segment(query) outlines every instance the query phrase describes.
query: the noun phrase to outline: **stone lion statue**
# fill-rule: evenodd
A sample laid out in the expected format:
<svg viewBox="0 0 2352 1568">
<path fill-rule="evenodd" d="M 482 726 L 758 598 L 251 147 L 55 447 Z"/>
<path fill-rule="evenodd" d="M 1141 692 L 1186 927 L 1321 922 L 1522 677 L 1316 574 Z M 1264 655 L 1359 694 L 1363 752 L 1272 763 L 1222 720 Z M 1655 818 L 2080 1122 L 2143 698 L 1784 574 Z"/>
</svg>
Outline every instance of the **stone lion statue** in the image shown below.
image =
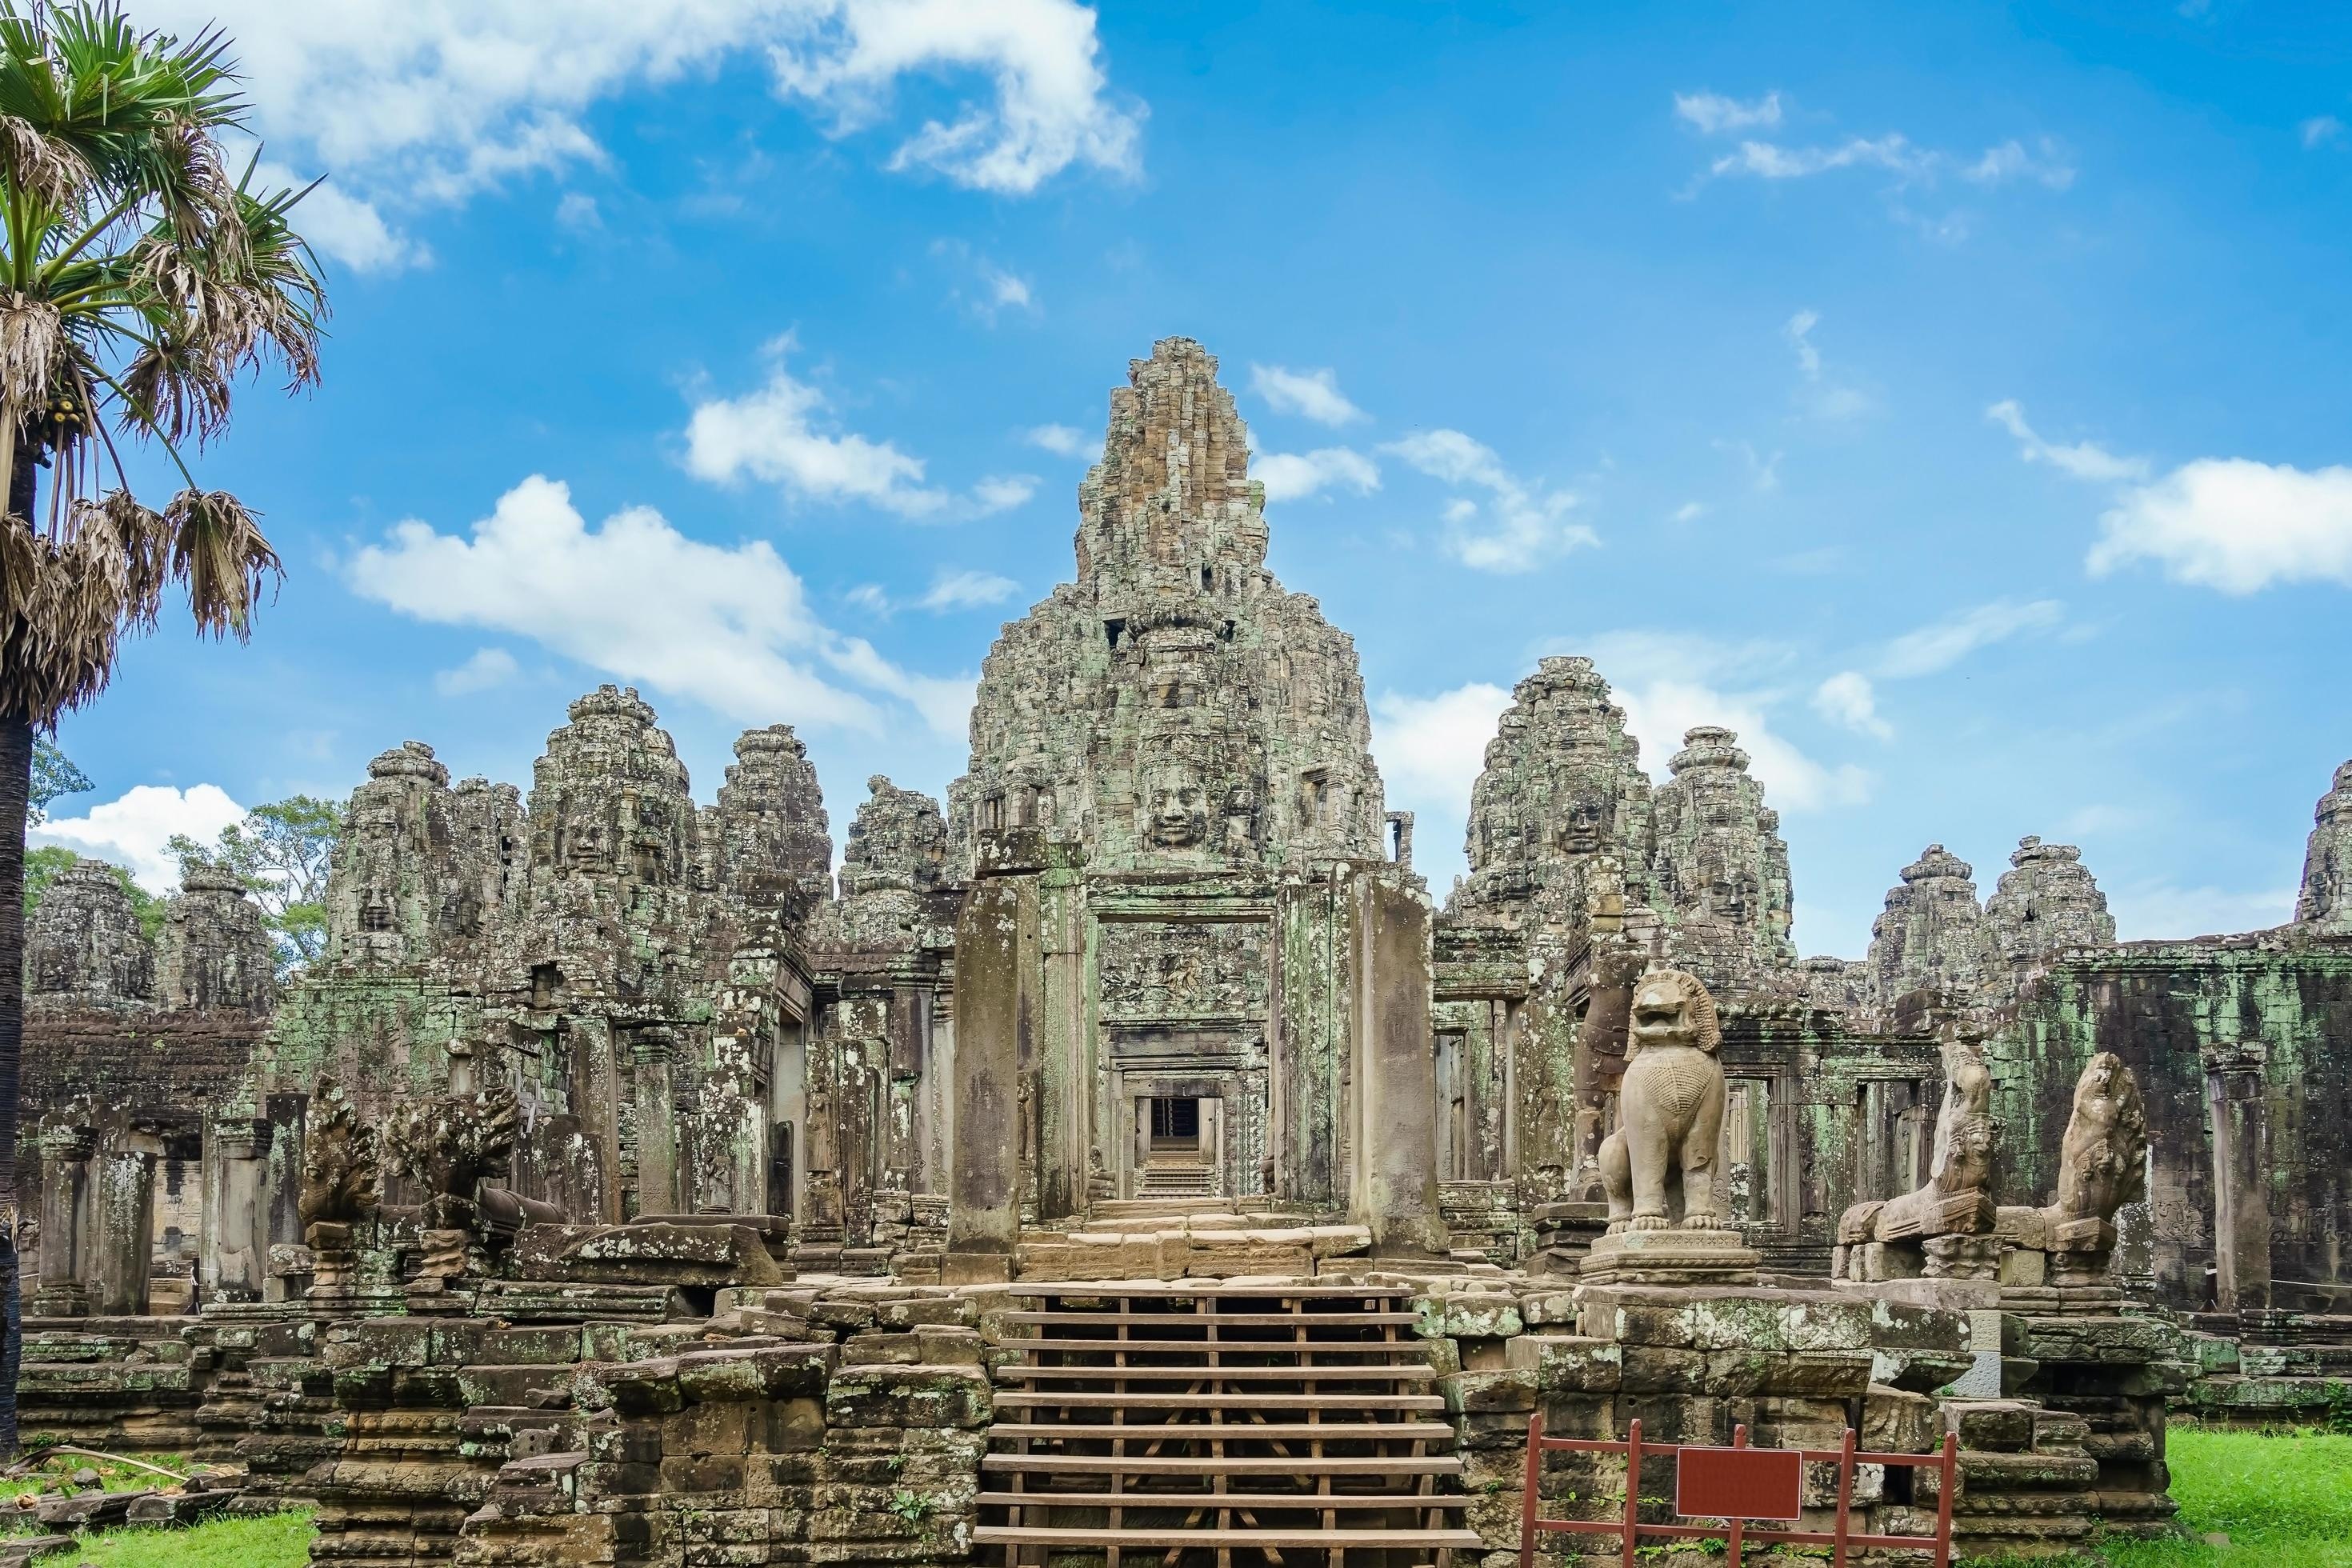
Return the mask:
<svg viewBox="0 0 2352 1568">
<path fill-rule="evenodd" d="M 1675 1225 L 1675 1200 L 1679 1197 L 1680 1225 L 1688 1229 L 1721 1229 L 1727 1225 L 1719 1209 L 1717 1168 L 1727 1093 L 1720 1060 L 1720 1026 L 1714 1001 L 1699 979 L 1680 970 L 1655 970 L 1643 976 L 1634 988 L 1630 1009 L 1628 1059 L 1620 1088 L 1620 1125 L 1601 1145 L 1600 1165 L 1610 1205 L 1610 1231 L 1666 1229 Z"/>
<path fill-rule="evenodd" d="M 2053 1225 L 2111 1221 L 2118 1208 L 2144 1195 L 2147 1126 L 2141 1095 L 2129 1068 L 2113 1052 L 2100 1052 L 2087 1064 L 2074 1089 L 2072 1114 L 2063 1139 L 2055 1202 L 2045 1210 Z"/>
</svg>

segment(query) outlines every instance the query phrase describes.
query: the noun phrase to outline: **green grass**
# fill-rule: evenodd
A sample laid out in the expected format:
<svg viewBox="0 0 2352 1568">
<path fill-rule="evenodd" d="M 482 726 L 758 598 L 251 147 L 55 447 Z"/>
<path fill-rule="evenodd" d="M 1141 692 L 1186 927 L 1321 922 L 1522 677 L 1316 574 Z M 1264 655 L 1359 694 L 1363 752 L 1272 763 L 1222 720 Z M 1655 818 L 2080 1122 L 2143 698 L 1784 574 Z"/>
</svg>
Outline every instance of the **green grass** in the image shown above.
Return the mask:
<svg viewBox="0 0 2352 1568">
<path fill-rule="evenodd" d="M 2175 1425 L 2168 1436 L 2168 1455 L 2183 1540 L 2107 1542 L 2092 1554 L 2061 1560 L 2066 1568 L 2352 1568 L 2352 1436 L 2261 1435 Z M 2228 1547 L 2209 1546 L 2200 1538 L 2217 1531 L 2231 1538 Z M 2034 1568 L 2061 1568 L 2061 1562 L 2041 1558 Z"/>
<path fill-rule="evenodd" d="M 315 1532 L 308 1514 L 289 1513 L 256 1518 L 224 1519 L 177 1531 L 121 1529 L 93 1533 L 73 1547 L 36 1559 L 36 1568 L 70 1568 L 86 1562 L 105 1568 L 301 1568 L 309 1563 L 309 1548 Z"/>
</svg>

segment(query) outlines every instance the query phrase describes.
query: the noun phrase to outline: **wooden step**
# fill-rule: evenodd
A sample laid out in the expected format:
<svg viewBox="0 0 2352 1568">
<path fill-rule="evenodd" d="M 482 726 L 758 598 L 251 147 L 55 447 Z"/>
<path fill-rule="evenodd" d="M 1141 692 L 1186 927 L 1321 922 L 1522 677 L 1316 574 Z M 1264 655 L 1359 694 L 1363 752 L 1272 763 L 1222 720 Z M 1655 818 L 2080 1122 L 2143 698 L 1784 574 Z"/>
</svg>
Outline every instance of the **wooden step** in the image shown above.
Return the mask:
<svg viewBox="0 0 2352 1568">
<path fill-rule="evenodd" d="M 1476 1532 L 1465 1529 L 1407 1530 L 1259 1530 L 1237 1524 L 1228 1529 L 1193 1530 L 1143 1526 L 1116 1529 L 1059 1529 L 1049 1527 L 979 1526 L 972 1531 L 975 1543 L 982 1545 L 1101 1547 L 1133 1546 L 1287 1549 L 1394 1548 L 1414 1547 L 1478 1549 L 1482 1543 Z"/>
<path fill-rule="evenodd" d="M 1417 1313 L 1391 1311 L 1273 1313 L 1262 1312 L 1189 1311 L 1157 1312 L 1073 1310 L 1069 1311 L 1017 1311 L 1002 1314 L 1002 1321 L 1018 1326 L 1060 1324 L 1075 1328 L 1114 1327 L 1137 1324 L 1163 1327 L 1215 1324 L 1220 1327 L 1353 1327 L 1409 1326 L 1420 1321 Z"/>
<path fill-rule="evenodd" d="M 1376 1382 L 1431 1380 L 1435 1373 L 1427 1364 L 1402 1365 L 1275 1367 L 1178 1366 L 1160 1365 L 1108 1367 L 1042 1367 L 1028 1363 L 1008 1363 L 998 1370 L 1000 1379 L 1028 1381 L 1112 1380 L 1209 1382 Z"/>
<path fill-rule="evenodd" d="M 1212 1394 L 1036 1390 L 999 1390 L 992 1397 L 997 1409 L 1072 1408 L 1154 1410 L 1322 1410 L 1331 1408 L 1335 1397 L 1328 1393 L 1272 1394 L 1252 1390 Z M 1445 1408 L 1443 1398 L 1434 1394 L 1349 1394 L 1343 1396 L 1349 1411 L 1437 1412 Z"/>
<path fill-rule="evenodd" d="M 1088 1353 L 1279 1353 L 1406 1354 L 1420 1357 L 1425 1354 L 1423 1342 L 1411 1340 L 1301 1341 L 1206 1339 L 1118 1339 L 1087 1338 L 1019 1338 L 996 1342 L 997 1348 L 1024 1351 L 1083 1352 Z"/>
<path fill-rule="evenodd" d="M 1392 1492 L 1318 1495 L 1314 1493 L 1033 1491 L 982 1491 L 975 1499 L 980 1507 L 1175 1509 L 1205 1506 L 1232 1510 L 1355 1512 L 1435 1510 L 1458 1512 L 1473 1500 L 1465 1495 L 1416 1495 Z"/>
<path fill-rule="evenodd" d="M 1151 1280 L 1112 1280 L 1013 1283 L 1008 1294 L 1018 1299 L 1101 1297 L 1133 1299 L 1182 1300 L 1202 1297 L 1224 1297 L 1263 1299 L 1332 1299 L 1395 1300 L 1411 1298 L 1415 1292 L 1405 1287 L 1360 1284 L 1245 1281 L 1201 1279 L 1166 1281 Z"/>
<path fill-rule="evenodd" d="M 989 1429 L 992 1437 L 1013 1439 L 1188 1441 L 1276 1440 L 1287 1441 L 1328 1440 L 1449 1441 L 1455 1436 L 1451 1424 L 1402 1421 L 1384 1422 L 1275 1423 L 1145 1423 L 1117 1425 L 1092 1425 L 1045 1423 L 999 1423 Z"/>
<path fill-rule="evenodd" d="M 1457 1476 L 1462 1472 L 1459 1458 L 1452 1455 L 1401 1457 L 1347 1457 L 1307 1459 L 1286 1457 L 1102 1456 L 1038 1455 L 989 1453 L 982 1457 L 982 1471 L 997 1472 L 1210 1476 L 1231 1473 L 1292 1475 Z"/>
</svg>

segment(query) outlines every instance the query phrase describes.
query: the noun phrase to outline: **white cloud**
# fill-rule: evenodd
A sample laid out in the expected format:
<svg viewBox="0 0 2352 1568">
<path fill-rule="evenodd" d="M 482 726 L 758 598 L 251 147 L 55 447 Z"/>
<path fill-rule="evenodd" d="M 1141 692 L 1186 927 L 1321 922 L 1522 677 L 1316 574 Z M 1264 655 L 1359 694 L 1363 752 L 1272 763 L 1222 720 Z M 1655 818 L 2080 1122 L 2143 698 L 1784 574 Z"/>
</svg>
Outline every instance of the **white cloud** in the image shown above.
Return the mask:
<svg viewBox="0 0 2352 1568">
<path fill-rule="evenodd" d="M 513 680 L 520 673 L 519 664 L 510 653 L 500 647 L 483 647 L 460 665 L 434 674 L 435 689 L 443 696 L 457 697 L 490 689 Z"/>
<path fill-rule="evenodd" d="M 2302 121 L 2299 130 L 2302 145 L 2306 149 L 2312 149 L 2341 140 L 2347 129 L 2344 121 L 2335 115 L 2322 115 Z"/>
<path fill-rule="evenodd" d="M 583 192 L 573 191 L 565 193 L 557 204 L 555 217 L 559 226 L 577 233 L 588 233 L 603 229 L 603 218 L 595 198 Z"/>
<path fill-rule="evenodd" d="M 1392 805 L 1416 813 L 1416 867 L 1438 887 L 1466 868 L 1462 856 L 1471 791 L 1484 763 L 1485 748 L 1496 733 L 1499 717 L 1510 702 L 1510 692 L 1491 683 L 1476 682 L 1425 698 L 1384 691 L 1371 701 L 1372 750 Z"/>
<path fill-rule="evenodd" d="M 1749 176 L 1769 180 L 1802 178 L 1835 170 L 1856 167 L 1881 167 L 1906 179 L 1923 177 L 1933 172 L 1933 155 L 1917 148 L 1898 132 L 1874 138 L 1856 138 L 1832 147 L 1791 148 L 1759 141 L 1742 142 L 1735 152 L 1716 158 L 1709 172 L 1717 176 Z"/>
<path fill-rule="evenodd" d="M 956 104 L 948 121 L 929 121 L 897 149 L 889 167 L 930 169 L 971 188 L 1024 195 L 1075 163 L 1129 177 L 1138 172 L 1141 106 L 1115 104 L 1102 68 L 1095 11 L 1070 0 L 583 0 L 559 6 L 525 0 L 145 0 L 138 22 L 191 37 L 216 25 L 232 39 L 259 132 L 300 165 L 332 172 L 340 195 L 303 213 L 320 247 L 359 269 L 415 262 L 422 254 L 383 214 L 457 201 L 518 174 L 603 163 L 604 154 L 581 122 L 594 106 L 635 89 L 712 71 L 730 56 L 764 50 L 779 96 L 813 104 L 845 135 L 887 119 L 894 85 L 905 78 L 944 79 Z"/>
<path fill-rule="evenodd" d="M 1729 453 L 1738 458 L 1753 489 L 1760 493 L 1775 490 L 1780 483 L 1779 467 L 1785 453 L 1777 449 L 1768 455 L 1760 453 L 1753 444 L 1746 440 L 1731 441 L 1718 439 L 1713 443 L 1717 449 Z"/>
<path fill-rule="evenodd" d="M 1801 372 L 1808 380 L 1818 380 L 1822 370 L 1822 361 L 1818 347 L 1811 342 L 1810 334 L 1820 320 L 1817 312 L 1806 309 L 1791 317 L 1784 330 L 1796 352 Z"/>
<path fill-rule="evenodd" d="M 1707 509 L 1703 503 L 1694 500 L 1684 503 L 1671 514 L 1671 521 L 1679 523 L 1686 523 L 1696 520 L 1705 514 Z"/>
<path fill-rule="evenodd" d="M 1252 458 L 1251 474 L 1264 483 L 1269 502 L 1307 499 L 1328 488 L 1343 487 L 1363 495 L 1380 488 L 1379 469 L 1372 461 L 1349 447 L 1328 447 L 1299 454 L 1268 454 Z"/>
<path fill-rule="evenodd" d="M 1889 644 L 1880 663 L 1880 673 L 1887 678 L 1905 679 L 1936 674 L 1950 668 L 1978 649 L 2025 633 L 2046 630 L 2061 623 L 2064 606 L 2058 601 L 2046 599 L 2021 603 L 2003 599 L 1979 605 L 1898 637 Z"/>
<path fill-rule="evenodd" d="M 875 731 L 884 717 L 870 698 L 828 680 L 814 668 L 821 664 L 854 684 L 908 702 L 938 729 L 950 704 L 940 692 L 958 684 L 898 671 L 862 640 L 831 632 L 810 611 L 802 582 L 765 540 L 728 548 L 687 538 L 650 508 L 625 508 L 591 531 L 562 483 L 532 475 L 500 498 L 492 515 L 475 523 L 468 535 L 443 534 L 423 521 L 404 521 L 352 558 L 345 575 L 355 593 L 424 622 L 482 627 L 532 639 L 551 651 L 615 677 L 693 699 L 742 723 L 789 722 Z"/>
<path fill-rule="evenodd" d="M 2352 587 L 2352 468 L 2332 466 L 2311 470 L 2245 458 L 2196 458 L 2151 481 L 2147 459 L 2115 456 L 2088 442 L 2067 447 L 2050 444 L 2032 432 L 2015 400 L 2003 400 L 1987 413 L 2016 437 L 2027 461 L 2047 460 L 2070 475 L 2116 486 L 2114 504 L 2101 515 L 2101 536 L 2087 554 L 2086 568 L 2096 576 L 2139 560 L 2154 561 L 2172 580 L 2242 595 L 2282 583 L 2326 582 Z"/>
<path fill-rule="evenodd" d="M 1278 413 L 1293 414 L 1335 427 L 1363 420 L 1368 416 L 1339 391 L 1334 371 L 1328 368 L 1297 372 L 1284 367 L 1252 364 L 1252 390 Z"/>
<path fill-rule="evenodd" d="M 1874 690 L 1869 679 L 1858 671 L 1847 670 L 1825 679 L 1815 690 L 1811 702 L 1816 710 L 1831 721 L 1881 739 L 1891 738 L 1892 729 L 1876 712 Z"/>
<path fill-rule="evenodd" d="M 941 239 L 933 243 L 930 253 L 946 262 L 960 276 L 950 295 L 980 321 L 992 325 L 1007 310 L 1016 310 L 1034 316 L 1041 313 L 1030 281 L 1003 268 L 962 241 Z"/>
<path fill-rule="evenodd" d="M 1031 427 L 1023 433 L 1022 438 L 1029 444 L 1058 456 L 1068 458 L 1079 457 L 1087 453 L 1088 444 L 1085 434 L 1075 427 L 1055 424 L 1046 424 Z"/>
<path fill-rule="evenodd" d="M 1676 115 L 1706 134 L 1779 124 L 1782 116 L 1779 92 L 1775 91 L 1746 104 L 1729 98 L 1707 92 L 1674 95 Z"/>
<path fill-rule="evenodd" d="M 686 468 L 698 478 L 719 483 L 734 483 L 746 477 L 773 483 L 797 498 L 824 502 L 863 501 L 910 519 L 948 521 L 998 511 L 1024 503 L 1034 492 L 1034 481 L 1019 476 L 984 479 L 967 498 L 923 483 L 927 465 L 887 440 L 877 442 L 854 432 L 830 432 L 817 427 L 830 405 L 823 391 L 791 375 L 785 358 L 795 345 L 789 335 L 770 343 L 771 373 L 765 386 L 738 398 L 714 398 L 696 405 L 687 430 Z"/>
<path fill-rule="evenodd" d="M 394 231 L 373 205 L 352 195 L 331 181 L 318 184 L 299 199 L 293 220 L 297 228 L 320 254 L 362 273 L 391 273 L 431 263 L 428 248 Z M 256 184 L 271 189 L 300 188 L 312 183 L 280 164 L 263 162 L 255 170 Z"/>
<path fill-rule="evenodd" d="M 169 786 L 139 785 L 113 801 L 96 805 L 83 816 L 50 819 L 27 830 L 34 843 L 57 845 L 127 867 L 142 888 L 159 895 L 177 890 L 180 879 L 178 861 L 165 848 L 172 836 L 184 835 L 202 844 L 211 844 L 226 827 L 243 821 L 247 811 L 215 784 L 199 784 L 184 790 Z"/>
<path fill-rule="evenodd" d="M 1977 160 L 1958 171 L 1963 179 L 1980 184 L 2000 184 L 2014 179 L 2029 179 L 2053 190 L 2065 190 L 2075 178 L 2075 170 L 2066 163 L 2054 142 L 2045 137 L 2038 142 L 2038 152 L 2030 152 L 2014 138 L 1987 150 Z"/>
<path fill-rule="evenodd" d="M 2029 462 L 2046 462 L 2074 478 L 2105 482 L 2146 479 L 2149 467 L 2144 458 L 2116 456 L 2090 441 L 2069 446 L 2047 442 L 2027 425 L 2021 405 L 2015 399 L 2003 399 L 1987 408 L 1987 417 L 2006 428 L 2020 442 L 2021 455 Z"/>
<path fill-rule="evenodd" d="M 1853 765 L 1819 763 L 1772 728 L 1771 714 L 1785 698 L 1781 690 L 1759 683 L 1788 662 L 1787 650 L 1770 643 L 1725 643 L 1679 631 L 1631 630 L 1607 633 L 1546 651 L 1587 653 L 1611 685 L 1613 700 L 1627 712 L 1627 730 L 1641 740 L 1643 763 L 1653 778 L 1664 782 L 1687 730 L 1703 725 L 1724 725 L 1738 732 L 1738 743 L 1751 758 L 1750 772 L 1766 785 L 1767 805 L 1783 812 L 1802 813 L 1866 804 L 1875 782 L 1868 772 Z"/>
<path fill-rule="evenodd" d="M 1494 450 L 1457 429 L 1440 429 L 1414 433 L 1381 447 L 1423 472 L 1456 487 L 1469 486 L 1487 492 L 1485 502 L 1458 495 L 1447 503 L 1448 547 L 1465 564 L 1482 570 L 1510 574 L 1533 570 L 1557 555 L 1581 546 L 1597 546 L 1600 539 L 1590 527 L 1564 521 L 1579 500 L 1573 493 L 1520 479 L 1507 469 Z"/>
<path fill-rule="evenodd" d="M 1139 173 L 1141 106 L 1115 107 L 1099 61 L 1095 11 L 1066 0 L 804 0 L 794 9 L 817 13 L 802 37 L 780 43 L 770 51 L 781 91 L 807 98 L 833 111 L 843 132 L 857 129 L 881 117 L 893 84 L 906 75 L 966 70 L 986 74 L 996 87 L 994 103 L 969 105 L 952 122 L 929 121 L 890 160 L 893 169 L 928 168 L 970 188 L 1025 195 L 1075 163 L 1126 177 Z"/>
<path fill-rule="evenodd" d="M 1750 138 L 1710 162 L 1706 174 L 1715 177 L 1747 177 L 1772 181 L 1798 180 L 1849 169 L 1879 169 L 1895 176 L 1897 185 L 1932 184 L 1948 174 L 1987 188 L 2026 179 L 2055 191 L 2069 188 L 2077 174 L 2056 142 L 2042 137 L 2032 150 L 2016 138 L 2004 141 L 1970 158 L 1919 145 L 1902 133 L 1892 132 L 1874 137 L 1854 137 L 1825 145 L 1795 146 Z"/>
<path fill-rule="evenodd" d="M 937 612 L 1001 604 L 1012 599 L 1020 591 L 1018 583 L 1000 574 L 975 570 L 940 573 L 919 604 L 924 608 Z"/>
<path fill-rule="evenodd" d="M 2087 561 L 2095 576 L 2138 559 L 2155 562 L 2176 581 L 2243 595 L 2280 583 L 2330 582 L 2352 588 L 2352 468 L 2333 466 L 2314 471 L 2241 458 L 2201 458 L 2185 465 L 2153 483 L 2126 490 L 2101 520 L 2103 532 Z"/>
<path fill-rule="evenodd" d="M 2146 882 L 2105 889 L 2120 941 L 2177 940 L 2269 929 L 2291 921 L 2297 891 L 2292 887 L 2237 893 L 2209 886 L 2188 888 L 2167 882 Z"/>
</svg>

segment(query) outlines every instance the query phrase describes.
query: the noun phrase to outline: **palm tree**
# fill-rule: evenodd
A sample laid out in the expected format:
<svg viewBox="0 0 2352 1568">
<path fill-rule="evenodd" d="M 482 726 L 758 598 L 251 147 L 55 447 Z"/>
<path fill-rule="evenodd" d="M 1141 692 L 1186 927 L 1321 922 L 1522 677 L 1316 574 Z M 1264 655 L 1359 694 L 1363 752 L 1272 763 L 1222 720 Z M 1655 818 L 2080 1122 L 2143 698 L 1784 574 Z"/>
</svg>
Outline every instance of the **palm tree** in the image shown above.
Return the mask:
<svg viewBox="0 0 2352 1568">
<path fill-rule="evenodd" d="M 245 112 L 226 37 L 215 29 L 188 40 L 133 26 L 113 0 L 0 0 L 0 471 L 7 479 L 5 516 L 0 516 L 0 1454 L 16 1451 L 20 1305 L 16 1236 L 24 961 L 21 889 L 29 775 L 37 737 L 107 686 L 122 637 L 152 629 L 166 595 L 183 590 L 199 636 L 247 637 L 257 600 L 282 569 L 251 513 L 232 495 L 197 486 L 185 457 L 226 428 L 238 380 L 267 362 L 284 368 L 292 391 L 315 383 L 325 298 L 309 249 L 288 222 L 300 192 L 257 190 L 252 162 L 233 175 L 221 138 L 243 131 Z M 158 511 L 135 498 L 116 437 L 157 446 L 187 485 Z"/>
</svg>

